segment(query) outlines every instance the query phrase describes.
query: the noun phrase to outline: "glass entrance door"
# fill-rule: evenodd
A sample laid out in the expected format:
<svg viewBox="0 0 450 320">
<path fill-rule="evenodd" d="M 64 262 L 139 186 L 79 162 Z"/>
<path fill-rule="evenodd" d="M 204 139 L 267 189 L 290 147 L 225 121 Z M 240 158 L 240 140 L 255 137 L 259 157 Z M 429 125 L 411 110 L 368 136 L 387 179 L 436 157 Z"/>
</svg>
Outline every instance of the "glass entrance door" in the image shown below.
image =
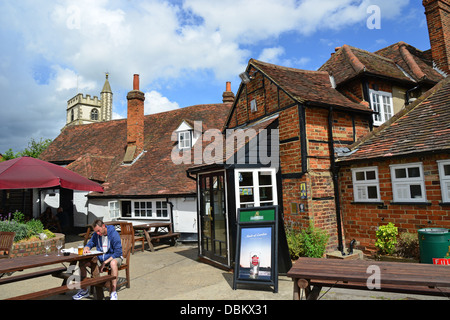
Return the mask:
<svg viewBox="0 0 450 320">
<path fill-rule="evenodd" d="M 201 255 L 223 264 L 228 264 L 227 230 L 226 213 L 225 184 L 223 171 L 213 173 L 200 175 L 200 207 L 201 229 L 200 239 L 201 251 Z"/>
</svg>

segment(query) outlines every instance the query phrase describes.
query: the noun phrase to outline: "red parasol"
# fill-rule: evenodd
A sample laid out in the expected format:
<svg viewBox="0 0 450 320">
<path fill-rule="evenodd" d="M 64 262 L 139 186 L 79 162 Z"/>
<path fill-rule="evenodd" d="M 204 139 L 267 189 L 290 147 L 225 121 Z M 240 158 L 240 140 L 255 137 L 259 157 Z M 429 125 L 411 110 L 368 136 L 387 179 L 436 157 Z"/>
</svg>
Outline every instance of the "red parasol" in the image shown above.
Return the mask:
<svg viewBox="0 0 450 320">
<path fill-rule="evenodd" d="M 19 189 L 46 188 L 58 186 L 68 189 L 86 191 L 93 191 L 104 192 L 101 185 L 63 167 L 31 157 L 22 157 L 2 162 L 0 162 L 0 189 Z"/>
</svg>

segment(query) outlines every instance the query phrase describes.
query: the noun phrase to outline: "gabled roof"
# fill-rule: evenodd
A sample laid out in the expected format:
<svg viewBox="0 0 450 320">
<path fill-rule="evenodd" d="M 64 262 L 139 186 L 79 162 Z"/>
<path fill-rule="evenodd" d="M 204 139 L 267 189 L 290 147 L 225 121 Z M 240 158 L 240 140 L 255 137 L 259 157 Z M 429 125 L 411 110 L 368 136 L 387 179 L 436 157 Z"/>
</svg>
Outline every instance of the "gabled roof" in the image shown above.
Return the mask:
<svg viewBox="0 0 450 320">
<path fill-rule="evenodd" d="M 363 74 L 366 74 L 390 79 L 397 82 L 416 84 L 422 81 L 427 81 L 433 83 L 440 81 L 444 77 L 432 67 L 432 63 L 427 54 L 403 42 L 399 42 L 373 53 L 347 45 L 340 47 L 319 69 L 319 71 L 326 71 L 334 76 L 337 86 L 338 86 Z"/>
<path fill-rule="evenodd" d="M 192 164 L 174 164 L 171 158 L 171 154 L 177 142 L 172 140 L 172 134 L 177 128 L 183 119 L 192 119 L 196 121 L 201 121 L 204 129 L 216 129 L 221 130 L 232 104 L 218 104 L 200 105 L 177 109 L 172 111 L 144 116 L 144 152 L 132 165 L 123 165 L 123 160 L 127 145 L 126 132 L 127 128 L 126 119 L 90 124 L 66 127 L 61 133 L 39 157 L 43 160 L 60 163 L 70 163 L 69 168 L 76 172 L 85 176 L 99 181 L 103 181 L 104 193 L 93 194 L 89 196 L 110 197 L 141 197 L 195 194 L 196 190 L 196 182 L 186 177 L 186 170 Z"/>
<path fill-rule="evenodd" d="M 348 110 L 368 112 L 372 112 L 367 105 L 353 102 L 348 99 L 332 87 L 331 81 L 328 73 L 324 71 L 311 71 L 285 67 L 267 63 L 253 59 L 249 60 L 249 66 L 253 66 L 281 88 L 296 101 L 307 104 L 321 106 L 336 106 Z"/>
<path fill-rule="evenodd" d="M 385 158 L 431 152 L 450 152 L 450 78 L 446 78 L 440 82 L 413 103 L 403 109 L 388 121 L 351 146 L 349 152 L 343 154 L 338 158 L 338 162 L 372 159 L 381 159 Z"/>
</svg>

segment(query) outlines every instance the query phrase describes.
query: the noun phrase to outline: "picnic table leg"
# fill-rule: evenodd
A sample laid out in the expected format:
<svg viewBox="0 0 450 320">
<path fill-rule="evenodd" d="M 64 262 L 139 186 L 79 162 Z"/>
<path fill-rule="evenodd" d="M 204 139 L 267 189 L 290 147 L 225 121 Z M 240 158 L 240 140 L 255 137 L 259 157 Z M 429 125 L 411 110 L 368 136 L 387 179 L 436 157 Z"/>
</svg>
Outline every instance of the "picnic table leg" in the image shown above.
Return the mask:
<svg viewBox="0 0 450 320">
<path fill-rule="evenodd" d="M 309 281 L 305 279 L 295 279 L 294 285 L 295 285 L 297 289 L 296 290 L 294 286 L 294 299 L 296 300 L 301 300 L 302 297 L 304 297 L 306 301 L 308 299 L 311 292 L 310 287 Z M 298 298 L 297 299 L 295 298 L 295 294 L 296 294 Z"/>
<path fill-rule="evenodd" d="M 144 229 L 144 234 L 146 238 L 148 244 L 151 251 L 154 252 L 155 250 L 150 237 L 149 233 L 147 229 Z"/>
<path fill-rule="evenodd" d="M 91 277 L 98 277 L 100 276 L 100 272 L 96 257 L 94 257 L 91 261 L 90 265 L 91 269 Z M 94 290 L 93 295 L 94 293 L 94 299 L 98 300 L 102 300 L 104 299 L 103 286 L 101 286 L 97 285 L 99 286 L 94 286 Z M 111 283 L 108 284 L 111 285 Z"/>
</svg>

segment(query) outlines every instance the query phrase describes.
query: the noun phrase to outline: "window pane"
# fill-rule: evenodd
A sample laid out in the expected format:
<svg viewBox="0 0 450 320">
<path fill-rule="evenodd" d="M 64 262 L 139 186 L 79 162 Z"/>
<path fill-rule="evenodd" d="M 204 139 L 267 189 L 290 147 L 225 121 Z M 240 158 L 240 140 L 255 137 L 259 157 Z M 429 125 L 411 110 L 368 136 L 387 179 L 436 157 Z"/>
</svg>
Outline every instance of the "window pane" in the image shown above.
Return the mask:
<svg viewBox="0 0 450 320">
<path fill-rule="evenodd" d="M 376 180 L 376 175 L 375 171 L 366 171 L 366 179 L 369 180 Z"/>
<path fill-rule="evenodd" d="M 254 202 L 254 199 L 253 188 L 239 188 L 240 196 L 240 202 Z"/>
<path fill-rule="evenodd" d="M 405 168 L 401 168 L 399 169 L 395 169 L 395 178 L 399 179 L 400 178 L 404 178 L 408 177 L 406 175 L 406 170 Z"/>
<path fill-rule="evenodd" d="M 411 198 L 422 198 L 422 194 L 421 187 L 420 185 L 410 185 L 410 188 Z"/>
<path fill-rule="evenodd" d="M 365 172 L 361 171 L 363 172 L 356 172 L 355 175 L 357 181 L 361 181 L 365 180 Z"/>
<path fill-rule="evenodd" d="M 253 176 L 252 172 L 242 172 L 240 173 L 239 174 L 239 185 L 242 186 L 253 186 Z"/>
<path fill-rule="evenodd" d="M 449 165 L 445 165 L 443 166 L 444 168 L 444 175 L 446 176 L 450 176 L 450 163 Z"/>
<path fill-rule="evenodd" d="M 376 199 L 378 198 L 377 191 L 377 187 L 375 186 L 368 186 L 367 188 L 368 194 L 368 198 L 371 199 Z"/>
<path fill-rule="evenodd" d="M 258 175 L 259 180 L 259 184 L 260 186 L 265 185 L 272 185 L 272 179 L 271 172 L 259 172 Z"/>
<path fill-rule="evenodd" d="M 411 178 L 416 177 L 420 177 L 420 171 L 419 167 L 411 167 L 413 168 L 408 168 L 408 177 Z"/>
<path fill-rule="evenodd" d="M 272 187 L 260 187 L 260 201 L 264 201 L 273 200 L 272 189 Z"/>
</svg>

